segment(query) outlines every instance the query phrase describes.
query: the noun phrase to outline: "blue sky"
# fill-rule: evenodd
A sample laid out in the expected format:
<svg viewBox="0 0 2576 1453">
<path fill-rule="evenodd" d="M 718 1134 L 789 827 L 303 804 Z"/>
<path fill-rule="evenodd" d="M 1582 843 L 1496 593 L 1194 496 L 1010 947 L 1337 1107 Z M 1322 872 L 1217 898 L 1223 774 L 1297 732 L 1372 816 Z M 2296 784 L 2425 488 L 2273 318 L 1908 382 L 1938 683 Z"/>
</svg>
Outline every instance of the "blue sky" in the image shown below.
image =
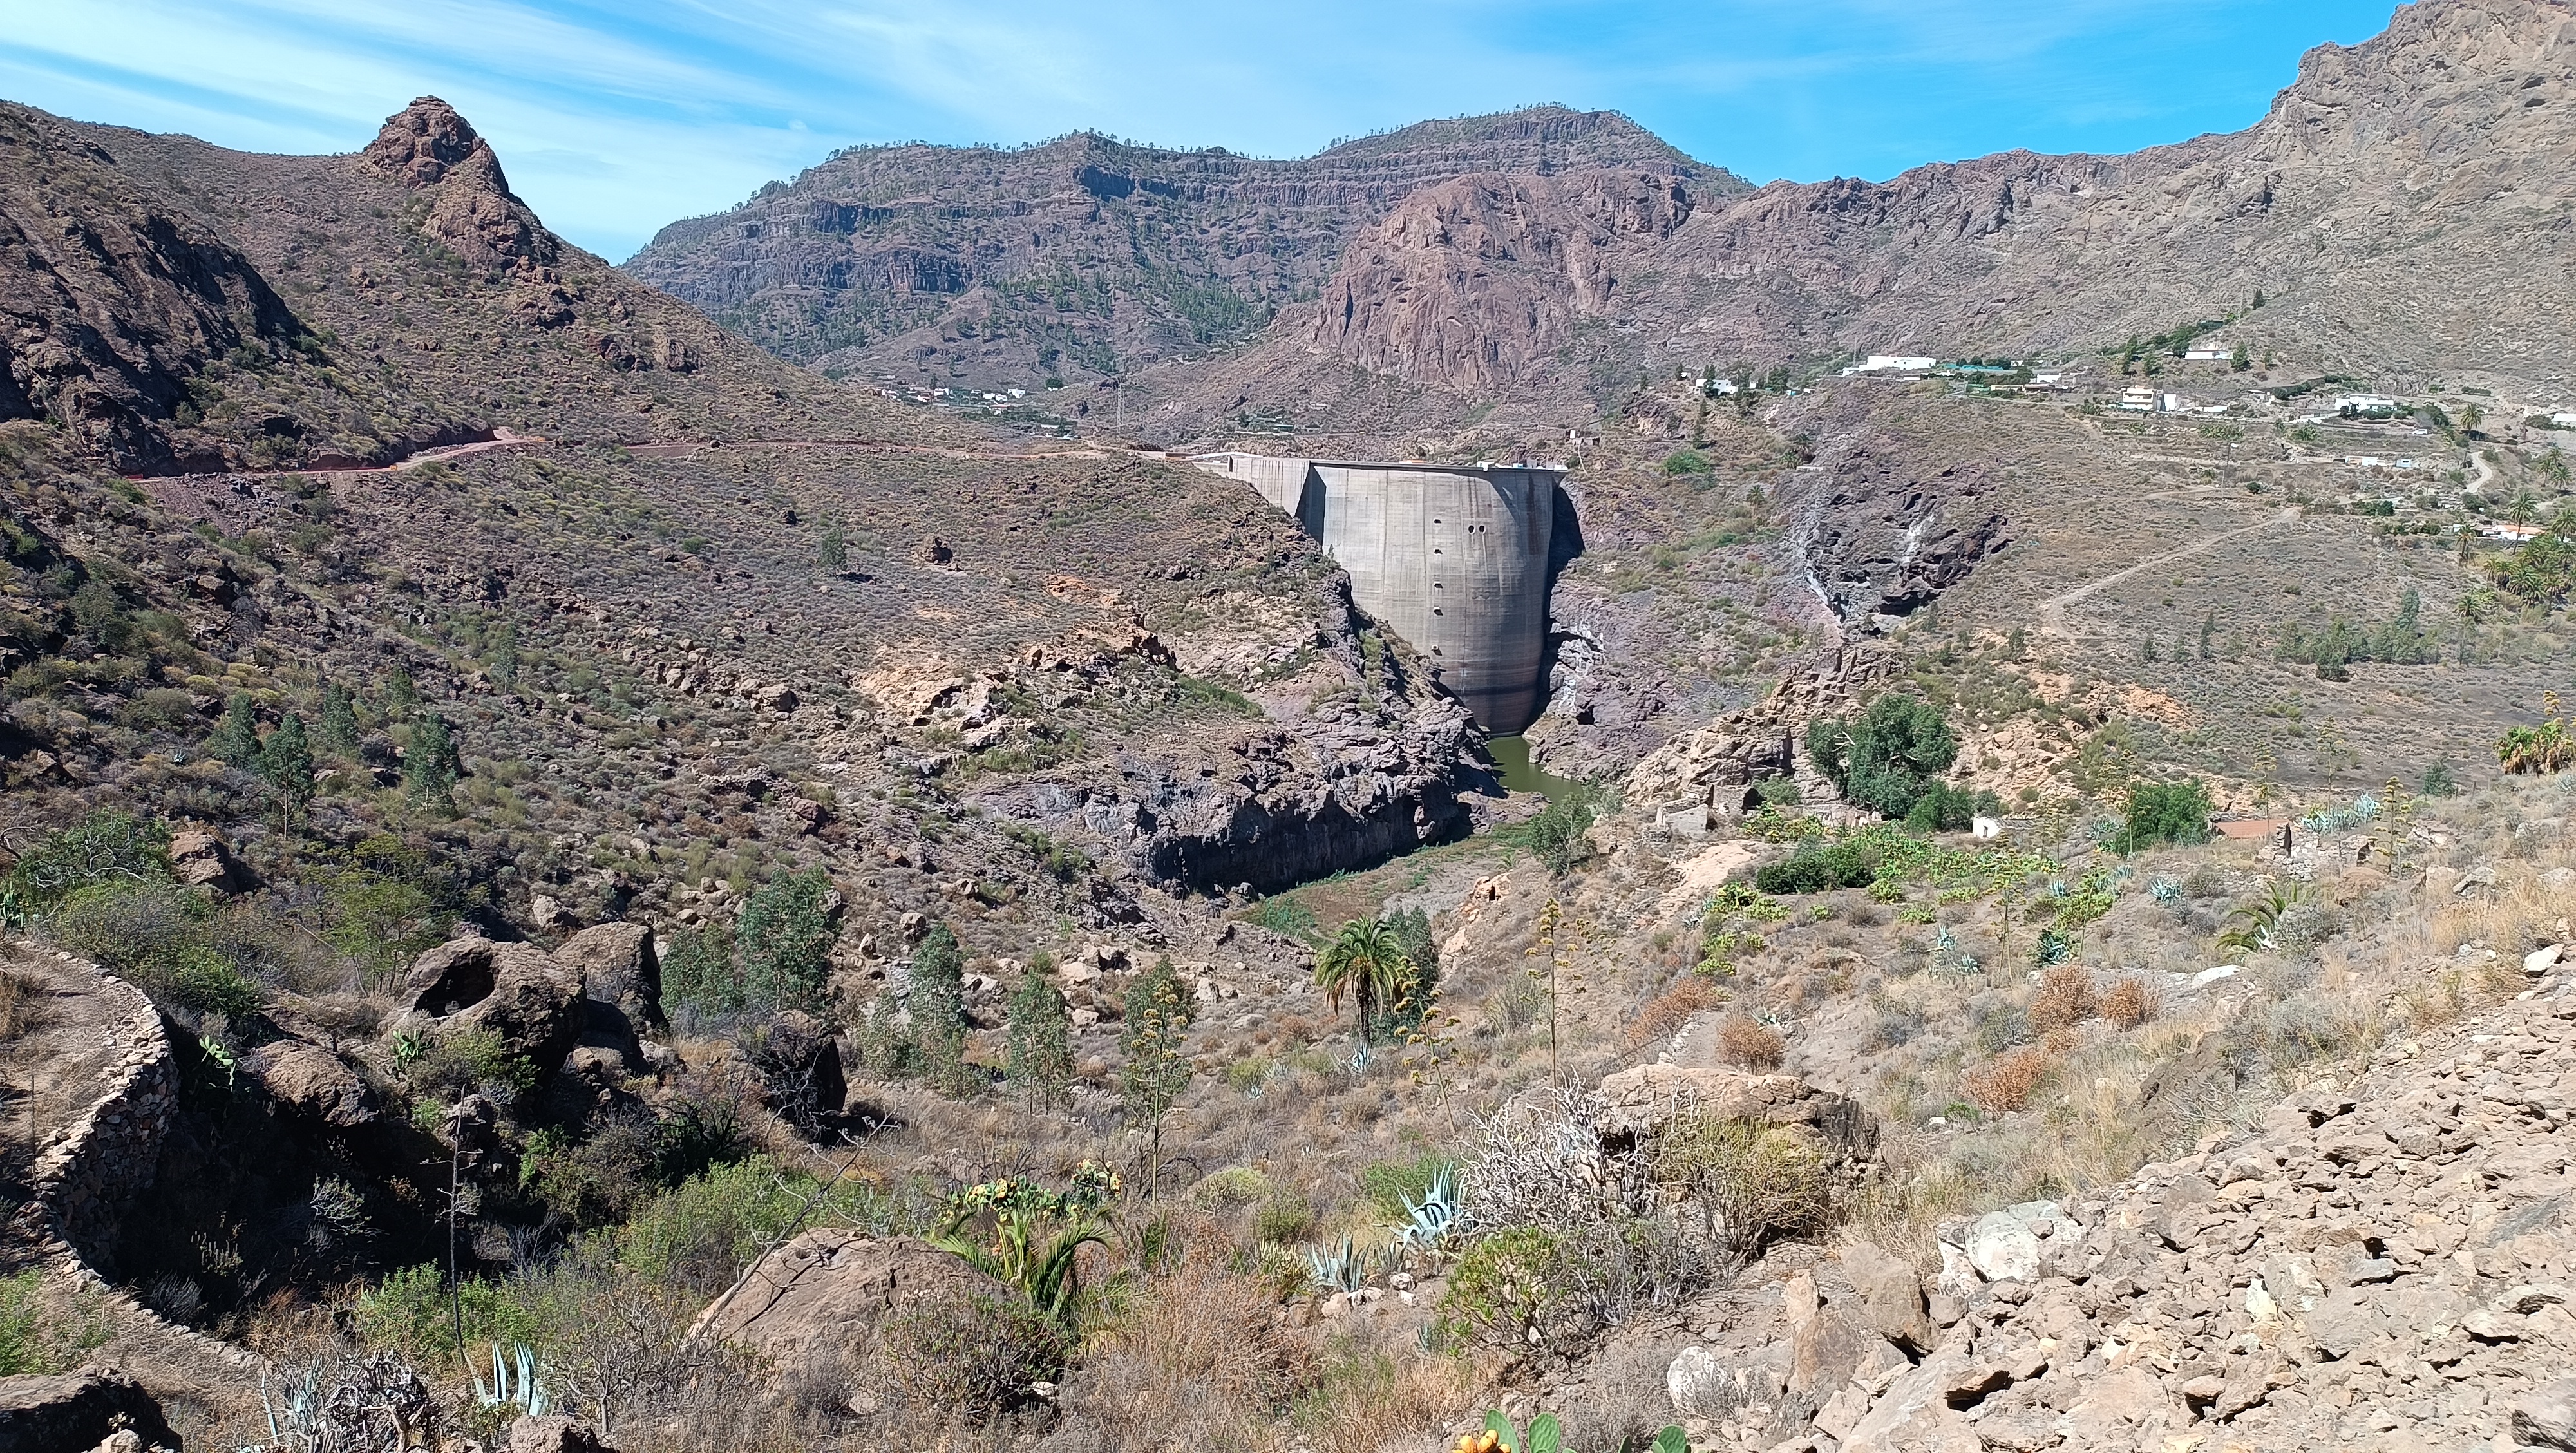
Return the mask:
<svg viewBox="0 0 2576 1453">
<path fill-rule="evenodd" d="M 1857 175 L 1879 180 L 1912 165 L 2009 149 L 2119 151 L 2252 124 L 2312 44 L 2358 42 L 2386 26 L 2392 0 L 1491 0 L 1304 0 L 1289 6 L 1110 0 L 1050 6 L 834 0 L 0 0 L 0 95 L 81 119 L 195 134 L 243 150 L 351 151 L 415 93 L 441 94 L 492 139 L 516 188 L 560 233 L 620 260 L 667 220 L 721 209 L 845 145 L 896 140 L 1018 143 L 1086 128 L 1162 144 L 1287 157 L 1409 121 L 1548 101 L 1627 112 L 1689 153 L 1760 181 Z"/>
</svg>

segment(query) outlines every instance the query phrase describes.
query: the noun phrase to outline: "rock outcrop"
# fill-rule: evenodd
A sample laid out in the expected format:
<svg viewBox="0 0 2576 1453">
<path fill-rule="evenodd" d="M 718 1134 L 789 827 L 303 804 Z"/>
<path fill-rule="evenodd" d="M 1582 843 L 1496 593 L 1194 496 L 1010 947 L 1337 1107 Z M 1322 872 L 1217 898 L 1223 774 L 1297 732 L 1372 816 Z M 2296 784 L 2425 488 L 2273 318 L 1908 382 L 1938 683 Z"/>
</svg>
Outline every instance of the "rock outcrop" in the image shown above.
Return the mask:
<svg viewBox="0 0 2576 1453">
<path fill-rule="evenodd" d="M 441 1039 L 480 1030 L 496 1033 L 509 1050 L 544 1072 L 562 1063 L 586 1024 L 580 976 L 536 947 L 466 936 L 428 951 L 415 961 L 404 987 L 410 1006 L 389 1026 L 388 1034 L 425 1033 Z"/>
<path fill-rule="evenodd" d="M 108 1453 L 177 1453 L 181 1441 L 169 1426 L 158 1402 L 134 1379 L 117 1371 L 65 1375 L 0 1377 L 0 1453 L 80 1453 L 84 1450 L 104 1450 Z"/>
<path fill-rule="evenodd" d="M 764 1258 L 744 1279 L 700 1313 L 689 1335 L 743 1345 L 761 1354 L 783 1376 L 805 1368 L 852 1367 L 869 1351 L 879 1328 L 892 1315 L 933 1300 L 966 1295 L 1003 1295 L 1004 1289 L 957 1257 L 912 1237 L 873 1238 L 849 1229 L 817 1229 L 802 1233 Z"/>
<path fill-rule="evenodd" d="M 559 244 L 510 189 L 493 150 L 458 113 L 438 98 L 424 96 L 390 118 L 363 153 L 368 164 L 432 199 L 420 229 L 471 264 L 492 269 L 549 265 L 559 260 Z"/>
<path fill-rule="evenodd" d="M 1695 1315 L 1704 1334 L 1671 1368 L 1674 1402 L 1723 1447 L 1878 1453 L 1980 1448 L 2098 1453 L 2165 1447 L 2387 1450 L 2574 1447 L 2576 1324 L 2576 1081 L 2564 1050 L 2576 1028 L 2576 987 L 2564 978 L 2431 1044 L 2397 1043 L 2351 1091 L 2310 1090 L 2273 1109 L 2255 1134 L 2212 1133 L 2192 1155 L 2153 1165 L 2104 1198 L 2018 1205 L 1943 1229 L 1944 1270 L 1928 1293 L 1907 1264 L 1865 1243 L 1767 1284 L 1757 1275 Z M 1780 1310 L 1757 1305 L 1771 1285 Z"/>
</svg>

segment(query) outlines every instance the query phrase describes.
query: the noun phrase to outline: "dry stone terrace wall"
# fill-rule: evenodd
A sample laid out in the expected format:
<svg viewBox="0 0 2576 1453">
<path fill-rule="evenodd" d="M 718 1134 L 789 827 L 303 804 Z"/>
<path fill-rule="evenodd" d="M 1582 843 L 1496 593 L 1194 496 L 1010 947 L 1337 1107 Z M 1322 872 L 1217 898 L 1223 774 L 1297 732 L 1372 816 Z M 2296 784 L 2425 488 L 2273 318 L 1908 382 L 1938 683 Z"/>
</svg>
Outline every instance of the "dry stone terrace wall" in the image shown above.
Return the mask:
<svg viewBox="0 0 2576 1453">
<path fill-rule="evenodd" d="M 63 974 L 88 979 L 110 1014 L 100 1033 L 116 1054 L 101 1077 L 101 1095 L 86 1112 L 47 1133 L 36 1151 L 31 1178 L 35 1199 L 48 1231 L 92 1267 L 106 1268 L 119 1224 L 148 1189 L 175 1107 L 175 1066 L 159 1012 L 137 988 L 67 955 L 47 952 Z"/>
</svg>

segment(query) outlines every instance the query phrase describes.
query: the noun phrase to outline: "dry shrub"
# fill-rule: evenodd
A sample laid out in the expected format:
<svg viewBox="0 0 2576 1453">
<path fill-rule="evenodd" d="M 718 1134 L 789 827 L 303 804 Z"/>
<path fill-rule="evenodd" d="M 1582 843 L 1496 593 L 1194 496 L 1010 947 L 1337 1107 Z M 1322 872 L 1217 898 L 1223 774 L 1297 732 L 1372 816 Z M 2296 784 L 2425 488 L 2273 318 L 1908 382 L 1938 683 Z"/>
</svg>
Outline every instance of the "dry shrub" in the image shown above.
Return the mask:
<svg viewBox="0 0 2576 1453">
<path fill-rule="evenodd" d="M 2120 979 L 2102 997 L 2100 1007 L 2101 1016 L 2122 1029 L 2134 1029 L 2155 1019 L 2161 1010 L 2161 995 L 2157 988 L 2143 977 L 2132 975 Z"/>
<path fill-rule="evenodd" d="M 2089 974 L 2081 965 L 2060 964 L 2045 971 L 2030 1003 L 2027 1019 L 2033 1030 L 2043 1035 L 2076 1027 L 2098 1012 L 2095 989 Z"/>
<path fill-rule="evenodd" d="M 1693 975 L 1685 978 L 1647 1004 L 1625 1033 L 1626 1048 L 1632 1053 L 1673 1034 L 1693 1015 L 1713 1007 L 1723 1001 L 1720 992 L 1704 978 Z"/>
<path fill-rule="evenodd" d="M 1157 1282 L 1088 1354 L 1080 1380 L 1079 1414 L 1097 1433 L 1101 1446 L 1142 1453 L 1220 1448 L 1255 1450 L 1283 1441 L 1277 1430 L 1291 1399 L 1312 1377 L 1304 1346 L 1286 1337 L 1277 1324 L 1274 1301 L 1261 1283 L 1194 1261 Z"/>
<path fill-rule="evenodd" d="M 1656 1180 L 1675 1187 L 1700 1210 L 1703 1234 L 1726 1255 L 1748 1261 L 1773 1239 L 1810 1232 L 1826 1224 L 1835 1210 L 1833 1180 L 1819 1139 L 1802 1128 L 1767 1127 L 1744 1119 L 1720 1119 L 1691 1114 L 1676 1118 L 1658 1141 L 1653 1168 Z"/>
<path fill-rule="evenodd" d="M 0 971 L 0 1043 L 9 1043 L 43 1028 L 51 1021 L 49 989 L 45 981 L 35 976 L 15 971 Z"/>
<path fill-rule="evenodd" d="M 1721 1063 L 1762 1071 L 1776 1069 L 1781 1062 L 1785 1046 L 1782 1036 L 1775 1030 L 1745 1015 L 1731 1013 L 1716 1025 L 1716 1053 Z"/>
<path fill-rule="evenodd" d="M 887 1321 L 882 1352 L 891 1382 L 906 1402 L 918 1408 L 950 1410 L 980 1422 L 1017 1409 L 1031 1401 L 1035 1382 L 1057 1378 L 1071 1351 L 1066 1337 L 1042 1315 L 1019 1301 L 969 1293 L 953 1293 L 926 1299 Z"/>
<path fill-rule="evenodd" d="M 1322 1384 L 1300 1401 L 1295 1425 L 1312 1453 L 1382 1453 L 1388 1449 L 1445 1444 L 1444 1431 L 1472 1413 L 1480 1400 L 1478 1371 L 1471 1359 L 1373 1351 L 1350 1356 L 1326 1370 Z"/>
<path fill-rule="evenodd" d="M 2004 1052 L 1962 1076 L 1962 1086 L 1971 1101 L 1986 1111 L 1997 1113 L 2023 1109 L 2055 1063 L 2044 1050 L 2028 1046 Z"/>
</svg>

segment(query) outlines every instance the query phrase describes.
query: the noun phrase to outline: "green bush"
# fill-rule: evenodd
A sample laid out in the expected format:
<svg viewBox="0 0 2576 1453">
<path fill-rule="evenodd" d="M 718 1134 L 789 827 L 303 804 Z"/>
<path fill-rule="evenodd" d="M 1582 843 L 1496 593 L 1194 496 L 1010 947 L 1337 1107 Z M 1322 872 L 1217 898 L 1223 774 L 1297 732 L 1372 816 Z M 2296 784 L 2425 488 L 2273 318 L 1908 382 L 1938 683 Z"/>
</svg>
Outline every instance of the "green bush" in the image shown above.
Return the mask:
<svg viewBox="0 0 2576 1453">
<path fill-rule="evenodd" d="M 1587 784 L 1557 792 L 1538 815 L 1501 833 L 1501 837 L 1532 852 L 1555 876 L 1562 877 L 1590 854 L 1589 830 L 1599 816 L 1603 795 L 1599 788 Z"/>
<path fill-rule="evenodd" d="M 1666 457 L 1662 466 L 1667 474 L 1678 476 L 1710 474 L 1716 466 L 1707 455 L 1695 449 L 1683 449 Z"/>
<path fill-rule="evenodd" d="M 537 1072 L 525 1057 L 512 1052 L 500 1032 L 489 1029 L 475 1029 L 445 1035 L 428 1043 L 404 1069 L 405 1082 L 416 1092 L 450 1104 L 477 1091 L 505 1101 L 533 1088 Z"/>
<path fill-rule="evenodd" d="M 769 1242 L 781 1236 L 803 1210 L 802 1227 L 857 1226 L 880 1234 L 924 1230 L 934 1211 L 854 1182 L 835 1185 L 816 1199 L 817 1180 L 804 1174 L 784 1172 L 763 1155 L 716 1167 L 658 1195 L 616 1233 L 620 1260 L 644 1281 L 702 1301 L 725 1289 Z"/>
<path fill-rule="evenodd" d="M 691 1018 L 714 1019 L 741 1012 L 747 1002 L 743 981 L 735 966 L 732 930 L 724 924 L 711 924 L 677 933 L 660 958 L 665 1000 Z"/>
<path fill-rule="evenodd" d="M 2196 844 L 2207 841 L 2211 834 L 2210 819 L 2214 806 L 2206 785 L 2196 778 L 2174 783 L 2138 783 L 2130 793 L 2123 828 L 2111 844 L 2115 851 L 2130 852 L 2165 843 Z"/>
<path fill-rule="evenodd" d="M 791 1008 L 820 1012 L 829 1006 L 830 947 L 837 935 L 825 908 L 831 885 L 824 870 L 818 867 L 775 879 L 746 899 L 735 929 L 742 963 L 744 992 L 751 1003 L 763 1008 Z"/>
<path fill-rule="evenodd" d="M 1857 719 L 1822 718 L 1808 726 L 1806 745 L 1811 761 L 1849 800 L 1891 818 L 1904 818 L 1958 754 L 1957 738 L 1936 706 L 1914 697 L 1891 694 L 1878 697 Z"/>
<path fill-rule="evenodd" d="M 1757 869 L 1754 884 L 1762 893 L 1784 895 L 1823 892 L 1838 888 L 1867 886 L 1877 878 L 1879 859 L 1867 840 L 1850 840 L 1826 846 L 1810 841 L 1802 845 L 1789 859 Z"/>
<path fill-rule="evenodd" d="M 47 1308 L 44 1295 L 44 1272 L 33 1268 L 0 1279 L 0 1376 L 52 1375 L 67 1372 L 87 1361 L 89 1354 L 104 1344 L 112 1330 L 97 1292 L 74 1291 L 69 1309 Z"/>
<path fill-rule="evenodd" d="M 466 1278 L 455 1289 L 453 1306 L 448 1285 L 436 1264 L 423 1264 L 395 1273 L 358 1297 L 355 1324 L 361 1341 L 374 1348 L 396 1350 L 417 1367 L 437 1366 L 458 1353 L 454 1309 L 461 1308 L 466 1348 L 475 1348 L 489 1342 L 508 1344 L 531 1341 L 539 1334 L 535 1316 L 515 1299 L 507 1285 L 478 1278 Z"/>
<path fill-rule="evenodd" d="M 1904 816 L 1908 828 L 1921 833 L 1964 830 L 1971 826 L 1974 816 L 2000 816 L 2003 810 L 2000 797 L 1991 790 L 1969 791 L 1936 780 L 1930 783 Z"/>
<path fill-rule="evenodd" d="M 0 892 L 20 915 L 42 914 L 73 893 L 93 885 L 118 882 L 169 882 L 168 829 L 127 812 L 94 811 L 75 826 L 45 836 L 23 851 L 0 886 Z"/>
<path fill-rule="evenodd" d="M 1500 1231 L 1473 1243 L 1453 1268 L 1433 1321 L 1432 1337 L 1437 1344 L 1454 1350 L 1480 1345 L 1518 1355 L 1533 1345 L 1545 1345 L 1563 1301 L 1563 1244 L 1556 1234 L 1532 1226 Z"/>
</svg>

